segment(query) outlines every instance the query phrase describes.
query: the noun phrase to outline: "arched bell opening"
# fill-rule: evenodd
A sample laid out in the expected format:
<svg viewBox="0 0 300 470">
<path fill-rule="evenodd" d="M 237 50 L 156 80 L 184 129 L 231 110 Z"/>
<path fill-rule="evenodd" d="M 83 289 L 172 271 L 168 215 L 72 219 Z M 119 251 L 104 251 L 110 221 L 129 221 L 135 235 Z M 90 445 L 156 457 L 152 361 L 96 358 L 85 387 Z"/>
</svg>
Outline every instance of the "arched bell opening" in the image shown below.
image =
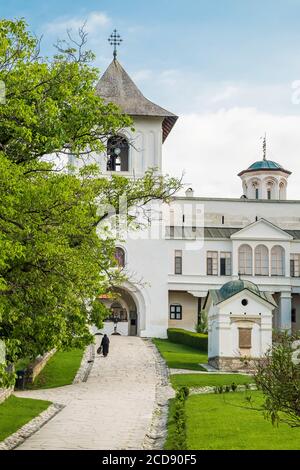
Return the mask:
<svg viewBox="0 0 300 470">
<path fill-rule="evenodd" d="M 107 171 L 112 172 L 129 172 L 129 144 L 127 139 L 123 136 L 113 136 L 108 139 L 107 144 Z"/>
</svg>

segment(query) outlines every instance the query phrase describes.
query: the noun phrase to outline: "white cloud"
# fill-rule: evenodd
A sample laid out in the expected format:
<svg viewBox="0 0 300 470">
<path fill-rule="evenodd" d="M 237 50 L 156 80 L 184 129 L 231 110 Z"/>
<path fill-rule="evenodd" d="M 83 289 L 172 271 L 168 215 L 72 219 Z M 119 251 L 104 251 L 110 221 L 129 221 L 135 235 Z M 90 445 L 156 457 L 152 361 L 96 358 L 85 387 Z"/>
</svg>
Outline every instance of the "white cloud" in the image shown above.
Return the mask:
<svg viewBox="0 0 300 470">
<path fill-rule="evenodd" d="M 111 21 L 107 14 L 104 12 L 98 11 L 94 11 L 85 16 L 74 16 L 60 17 L 53 21 L 46 24 L 44 28 L 45 31 L 50 34 L 55 34 L 64 32 L 67 30 L 71 30 L 76 31 L 86 23 L 86 31 L 89 33 L 96 33 L 100 29 L 109 25 Z"/>
<path fill-rule="evenodd" d="M 267 133 L 268 159 L 276 161 L 289 170 L 293 172 L 289 179 L 288 198 L 293 199 L 300 199 L 300 116 L 286 115 L 280 115 L 258 111 L 254 108 L 236 108 L 201 114 L 188 114 L 181 116 L 169 137 L 164 145 L 164 170 L 170 174 L 180 176 L 185 171 L 184 182 L 195 189 L 196 195 L 218 197 L 240 197 L 242 193 L 242 187 L 241 182 L 237 175 L 241 170 L 245 169 L 253 162 L 262 158 L 262 142 L 260 137 Z"/>
<path fill-rule="evenodd" d="M 230 85 L 228 85 L 223 89 L 219 91 L 216 95 L 212 97 L 212 102 L 215 103 L 226 101 L 232 98 L 238 93 L 239 89 L 238 87 Z"/>
<path fill-rule="evenodd" d="M 256 109 L 274 114 L 280 113 L 291 114 L 299 113 L 300 91 L 297 82 L 290 81 L 285 82 L 259 83 L 244 81 L 236 81 L 208 80 L 207 77 L 195 71 L 180 69 L 163 69 L 157 70 L 153 69 L 145 74 L 141 71 L 141 77 L 137 74 L 143 87 L 143 93 L 151 100 L 172 111 L 182 114 L 197 112 L 218 112 L 221 106 L 229 110 L 236 107 L 243 108 L 255 107 Z"/>
</svg>

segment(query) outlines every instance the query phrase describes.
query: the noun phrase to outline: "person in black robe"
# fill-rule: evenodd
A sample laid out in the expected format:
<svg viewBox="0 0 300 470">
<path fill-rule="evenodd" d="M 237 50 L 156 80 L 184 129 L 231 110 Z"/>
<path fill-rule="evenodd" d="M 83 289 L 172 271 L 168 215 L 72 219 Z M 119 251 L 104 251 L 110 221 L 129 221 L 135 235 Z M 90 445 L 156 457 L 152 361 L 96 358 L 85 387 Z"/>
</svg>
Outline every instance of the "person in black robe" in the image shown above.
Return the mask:
<svg viewBox="0 0 300 470">
<path fill-rule="evenodd" d="M 102 339 L 101 344 L 103 355 L 105 358 L 108 354 L 109 350 L 109 345 L 110 341 L 107 335 L 105 333 Z"/>
</svg>

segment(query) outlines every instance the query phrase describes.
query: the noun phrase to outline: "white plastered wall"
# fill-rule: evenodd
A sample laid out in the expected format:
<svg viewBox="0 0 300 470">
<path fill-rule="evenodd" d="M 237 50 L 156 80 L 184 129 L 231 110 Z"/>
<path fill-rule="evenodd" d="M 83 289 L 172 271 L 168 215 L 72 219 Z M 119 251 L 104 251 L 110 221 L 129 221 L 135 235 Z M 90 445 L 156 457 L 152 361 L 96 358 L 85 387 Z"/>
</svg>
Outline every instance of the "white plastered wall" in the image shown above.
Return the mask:
<svg viewBox="0 0 300 470">
<path fill-rule="evenodd" d="M 211 302 L 207 307 L 209 323 L 209 358 L 218 357 L 239 357 L 241 354 L 239 347 L 238 332 L 238 328 L 252 328 L 252 347 L 250 352 L 251 358 L 259 357 L 265 353 L 272 344 L 272 305 L 260 300 L 261 299 L 245 289 L 244 291 L 219 304 L 215 305 Z M 248 305 L 244 306 L 240 303 L 244 299 L 248 300 Z"/>
<path fill-rule="evenodd" d="M 169 328 L 178 328 L 185 329 L 191 331 L 195 331 L 195 327 L 197 323 L 198 317 L 198 299 L 192 295 L 186 292 L 174 291 L 169 291 L 169 307 L 171 305 L 178 304 L 182 306 L 182 320 L 170 320 L 170 307 L 169 310 L 169 320 L 168 324 Z"/>
</svg>

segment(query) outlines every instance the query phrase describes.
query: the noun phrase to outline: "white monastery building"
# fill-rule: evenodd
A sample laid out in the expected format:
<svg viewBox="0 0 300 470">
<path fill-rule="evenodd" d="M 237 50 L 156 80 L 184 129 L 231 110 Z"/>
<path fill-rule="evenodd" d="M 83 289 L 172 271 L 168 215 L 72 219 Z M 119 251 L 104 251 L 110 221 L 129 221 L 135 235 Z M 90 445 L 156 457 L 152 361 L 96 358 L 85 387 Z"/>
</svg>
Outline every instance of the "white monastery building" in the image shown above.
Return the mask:
<svg viewBox="0 0 300 470">
<path fill-rule="evenodd" d="M 183 196 L 175 196 L 170 205 L 157 203 L 148 210 L 150 220 L 139 232 L 130 233 L 118 245 L 116 257 L 128 276 L 128 281 L 118 290 L 119 298 L 101 300 L 110 307 L 112 314 L 110 321 L 106 322 L 105 331 L 111 333 L 114 328 L 114 318 L 118 319 L 117 330 L 120 334 L 147 337 L 166 337 L 168 327 L 184 328 L 193 331 L 201 315 L 208 315 L 210 361 L 218 367 L 225 367 L 226 358 L 232 358 L 240 355 L 259 357 L 271 343 L 272 329 L 295 330 L 300 328 L 300 200 L 287 200 L 287 184 L 291 173 L 278 163 L 268 160 L 264 141 L 263 158 L 239 173 L 242 184 L 242 195 L 240 199 L 197 197 L 190 187 Z M 177 120 L 177 116 L 146 99 L 142 94 L 115 57 L 97 85 L 97 92 L 107 102 L 113 102 L 133 118 L 135 130 L 127 129 L 117 138 L 113 137 L 107 141 L 107 153 L 97 157 L 103 173 L 109 176 L 115 172 L 130 178 L 140 178 L 149 168 L 156 168 L 158 172 L 162 172 L 162 147 Z"/>
</svg>

